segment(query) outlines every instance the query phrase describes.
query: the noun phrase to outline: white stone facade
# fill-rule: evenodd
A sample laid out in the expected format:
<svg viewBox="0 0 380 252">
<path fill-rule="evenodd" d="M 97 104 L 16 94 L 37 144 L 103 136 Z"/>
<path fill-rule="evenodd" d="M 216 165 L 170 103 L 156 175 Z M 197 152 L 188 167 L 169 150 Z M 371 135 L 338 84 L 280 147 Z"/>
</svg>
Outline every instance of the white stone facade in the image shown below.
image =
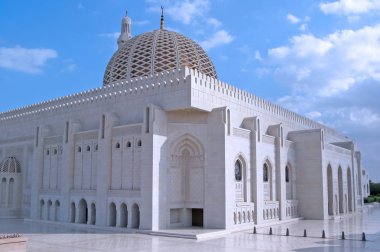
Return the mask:
<svg viewBox="0 0 380 252">
<path fill-rule="evenodd" d="M 52 221 L 155 230 L 180 227 L 201 226 L 205 228 L 238 229 L 268 222 L 277 222 L 293 218 L 323 219 L 358 211 L 363 204 L 363 180 L 360 153 L 353 142 L 327 127 L 183 65 L 176 69 L 141 77 L 120 80 L 92 90 L 6 112 L 0 114 L 0 161 L 11 157 L 20 163 L 21 173 L 0 172 L 0 203 L 7 197 L 7 204 L 1 204 L 0 217 L 20 217 Z M 20 202 L 14 200 L 9 203 L 9 180 L 13 178 L 12 192 L 19 193 Z"/>
</svg>

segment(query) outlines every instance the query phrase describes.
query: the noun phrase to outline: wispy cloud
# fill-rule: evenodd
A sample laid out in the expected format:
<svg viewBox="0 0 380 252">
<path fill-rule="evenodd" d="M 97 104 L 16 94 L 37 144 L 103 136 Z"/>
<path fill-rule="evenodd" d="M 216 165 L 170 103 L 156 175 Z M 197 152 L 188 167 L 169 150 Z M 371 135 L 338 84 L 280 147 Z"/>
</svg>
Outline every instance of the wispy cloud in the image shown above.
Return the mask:
<svg viewBox="0 0 380 252">
<path fill-rule="evenodd" d="M 53 59 L 58 57 L 58 53 L 55 50 L 43 48 L 30 49 L 17 46 L 12 48 L 6 48 L 4 47 L 0 48 L 0 67 L 3 68 L 22 72 L 34 74 L 42 72 L 43 68 L 46 64 L 49 59 Z"/>
<path fill-rule="evenodd" d="M 295 24 L 299 23 L 301 20 L 297 17 L 292 14 L 288 14 L 286 18 L 290 23 Z"/>
<path fill-rule="evenodd" d="M 227 31 L 223 30 L 220 30 L 213 34 L 212 36 L 201 42 L 200 43 L 205 50 L 209 50 L 216 47 L 226 44 L 229 44 L 232 40 L 233 42 L 233 38 Z"/>
<path fill-rule="evenodd" d="M 220 28 L 218 27 L 222 26 L 222 22 L 216 19 L 211 17 L 212 18 L 208 18 L 207 21 L 208 23 L 216 28 Z"/>
<path fill-rule="evenodd" d="M 208 11 L 210 7 L 210 0 L 183 0 L 185 1 L 172 0 L 167 2 L 165 10 L 165 14 L 169 15 L 173 20 L 178 21 L 185 24 L 189 24 L 193 20 L 204 15 Z M 157 11 L 162 3 L 162 1 L 152 0 L 147 0 L 148 4 L 149 3 L 153 5 L 147 11 Z"/>
<path fill-rule="evenodd" d="M 103 33 L 98 35 L 101 37 L 113 39 L 117 39 L 120 35 L 120 32 L 113 32 L 111 33 Z"/>
<path fill-rule="evenodd" d="M 147 25 L 150 23 L 149 20 L 142 20 L 140 21 L 134 21 L 133 20 L 132 25 L 136 25 L 140 26 Z"/>
</svg>

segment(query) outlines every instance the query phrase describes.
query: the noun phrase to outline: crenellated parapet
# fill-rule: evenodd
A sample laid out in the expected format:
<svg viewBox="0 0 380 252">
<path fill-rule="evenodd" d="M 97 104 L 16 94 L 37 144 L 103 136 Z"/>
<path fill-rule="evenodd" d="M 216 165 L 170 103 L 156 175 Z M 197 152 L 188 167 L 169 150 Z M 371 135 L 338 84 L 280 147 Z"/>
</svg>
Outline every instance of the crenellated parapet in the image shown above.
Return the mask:
<svg viewBox="0 0 380 252">
<path fill-rule="evenodd" d="M 153 75 L 114 82 L 105 86 L 54 99 L 9 111 L 0 113 L 0 122 L 7 121 L 29 117 L 52 111 L 63 111 L 84 105 L 102 103 L 120 97 L 124 97 L 127 99 L 130 97 L 142 97 L 160 93 L 171 92 L 177 87 L 184 87 L 201 90 L 206 93 L 215 96 L 223 97 L 223 101 L 237 103 L 250 109 L 258 111 L 269 116 L 275 116 L 281 120 L 289 121 L 305 128 L 311 129 L 322 128 L 327 134 L 340 137 L 342 136 L 335 130 L 280 106 L 272 102 L 268 101 L 236 87 L 204 74 L 195 69 L 191 69 L 187 67 L 163 72 Z M 188 78 L 192 78 L 191 85 L 187 82 Z M 205 104 L 210 101 L 204 100 Z M 176 95 L 174 91 L 172 95 Z"/>
</svg>

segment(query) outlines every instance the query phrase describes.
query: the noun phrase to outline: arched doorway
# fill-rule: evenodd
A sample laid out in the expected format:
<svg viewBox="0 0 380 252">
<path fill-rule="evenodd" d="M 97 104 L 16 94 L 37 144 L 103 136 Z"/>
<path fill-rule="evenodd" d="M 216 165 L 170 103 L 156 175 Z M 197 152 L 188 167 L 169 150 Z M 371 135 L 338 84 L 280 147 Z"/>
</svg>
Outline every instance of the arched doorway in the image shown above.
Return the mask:
<svg viewBox="0 0 380 252">
<path fill-rule="evenodd" d="M 8 207 L 12 208 L 13 207 L 14 195 L 14 178 L 10 178 L 9 183 L 8 198 Z"/>
<path fill-rule="evenodd" d="M 51 221 L 53 220 L 53 216 L 52 216 L 54 212 L 52 210 L 52 205 L 53 205 L 51 200 L 48 200 L 47 207 L 47 218 L 50 222 Z"/>
<path fill-rule="evenodd" d="M 120 227 L 127 227 L 128 223 L 128 212 L 127 207 L 125 203 L 122 203 L 120 207 Z"/>
<path fill-rule="evenodd" d="M 59 221 L 60 219 L 60 203 L 57 199 L 55 202 L 55 210 L 54 219 L 55 221 Z"/>
<path fill-rule="evenodd" d="M 75 222 L 76 214 L 76 209 L 75 204 L 76 203 L 72 202 L 70 208 L 70 222 L 73 223 Z"/>
<path fill-rule="evenodd" d="M 133 203 L 132 210 L 132 219 L 131 228 L 135 228 L 138 229 L 140 224 L 140 215 L 139 206 L 135 203 L 134 205 Z"/>
<path fill-rule="evenodd" d="M 40 218 L 41 220 L 45 219 L 45 203 L 43 199 L 41 199 L 40 202 Z"/>
<path fill-rule="evenodd" d="M 96 224 L 96 208 L 95 203 L 92 203 L 91 206 L 91 224 L 94 225 Z"/>
<path fill-rule="evenodd" d="M 344 213 L 344 204 L 343 187 L 343 180 L 342 169 L 339 165 L 338 172 L 338 182 L 339 198 L 339 213 Z"/>
<path fill-rule="evenodd" d="M 78 206 L 79 210 L 78 215 L 78 223 L 86 224 L 88 220 L 88 211 L 87 202 L 83 199 L 82 198 L 79 202 Z"/>
<path fill-rule="evenodd" d="M 332 169 L 330 165 L 328 165 L 327 170 L 328 194 L 328 214 L 330 215 L 334 215 L 334 207 L 333 190 L 333 176 Z"/>
<path fill-rule="evenodd" d="M 109 207 L 109 226 L 116 226 L 116 207 L 115 203 L 112 202 Z"/>
<path fill-rule="evenodd" d="M 7 197 L 6 192 L 7 180 L 6 178 L 2 178 L 1 183 L 1 192 L 0 207 L 5 207 L 6 205 L 6 195 Z"/>
<path fill-rule="evenodd" d="M 347 178 L 348 194 L 348 209 L 351 213 L 352 209 L 352 185 L 351 172 L 349 167 L 347 170 Z"/>
</svg>

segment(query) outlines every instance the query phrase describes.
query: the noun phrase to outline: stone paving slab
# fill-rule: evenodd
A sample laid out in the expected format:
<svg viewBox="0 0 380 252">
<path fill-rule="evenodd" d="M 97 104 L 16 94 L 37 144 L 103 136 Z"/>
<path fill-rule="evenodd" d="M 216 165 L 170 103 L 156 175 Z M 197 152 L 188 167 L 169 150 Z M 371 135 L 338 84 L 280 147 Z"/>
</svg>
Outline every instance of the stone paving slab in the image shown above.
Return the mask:
<svg viewBox="0 0 380 252">
<path fill-rule="evenodd" d="M 326 221 L 302 220 L 295 222 L 272 226 L 273 235 L 269 235 L 269 227 L 257 227 L 257 234 L 253 234 L 253 230 L 233 233 L 218 238 L 199 241 L 188 239 L 128 233 L 116 233 L 108 230 L 94 229 L 86 229 L 82 227 L 32 222 L 25 222 L 21 220 L 0 220 L 0 233 L 20 233 L 29 239 L 26 245 L 14 246 L 5 248 L 0 246 L 0 252 L 7 251 L 26 251 L 30 252 L 61 251 L 79 252 L 100 251 L 118 252 L 125 251 L 179 251 L 200 252 L 205 251 L 209 252 L 250 251 L 368 251 L 380 251 L 380 204 L 372 204 L 371 207 L 364 208 L 362 213 L 353 215 L 346 218 L 338 218 Z M 360 241 L 362 231 L 366 233 L 367 242 Z M 341 231 L 345 230 L 346 240 L 341 240 Z M 303 229 L 307 229 L 308 238 L 303 237 Z M 321 238 L 323 228 L 326 233 L 326 239 Z M 288 227 L 291 236 L 284 236 Z M 198 230 L 202 234 L 207 234 L 206 230 Z M 189 232 L 196 234 L 196 229 Z"/>
</svg>

